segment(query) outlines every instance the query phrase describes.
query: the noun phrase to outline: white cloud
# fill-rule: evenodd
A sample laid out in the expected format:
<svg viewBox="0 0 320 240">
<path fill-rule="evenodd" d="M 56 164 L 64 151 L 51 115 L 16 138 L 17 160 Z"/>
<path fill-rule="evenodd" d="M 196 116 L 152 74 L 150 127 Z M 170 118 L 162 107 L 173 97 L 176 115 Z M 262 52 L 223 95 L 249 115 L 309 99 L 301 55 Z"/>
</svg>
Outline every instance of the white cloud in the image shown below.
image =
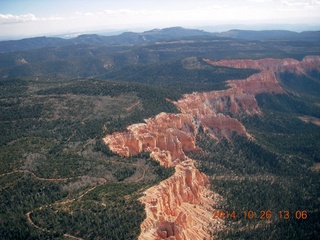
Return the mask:
<svg viewBox="0 0 320 240">
<path fill-rule="evenodd" d="M 246 0 L 249 2 L 262 3 L 271 2 L 275 0 Z"/>
<path fill-rule="evenodd" d="M 298 0 L 300 1 L 294 0 L 281 0 L 281 4 L 282 3 L 288 6 L 305 7 L 315 7 L 320 6 L 320 0 Z"/>
<path fill-rule="evenodd" d="M 35 16 L 34 14 L 28 13 L 29 14 L 20 15 L 4 14 L 0 14 L 0 24 L 20 23 L 24 22 L 28 22 L 45 21 L 51 21 L 60 20 L 64 20 L 65 18 L 58 17 L 54 17 L 40 18 Z"/>
<path fill-rule="evenodd" d="M 155 11 L 141 10 L 122 9 L 114 9 L 116 10 L 109 9 L 105 9 L 107 10 L 96 12 L 76 12 L 76 15 L 81 16 L 87 16 L 92 17 L 104 15 L 113 16 L 123 16 L 123 15 L 127 16 L 144 15 L 153 14 L 154 12 Z"/>
<path fill-rule="evenodd" d="M 0 14 L 0 23 L 14 23 L 23 22 L 36 21 L 39 19 L 33 14 L 18 15 L 6 14 Z"/>
</svg>

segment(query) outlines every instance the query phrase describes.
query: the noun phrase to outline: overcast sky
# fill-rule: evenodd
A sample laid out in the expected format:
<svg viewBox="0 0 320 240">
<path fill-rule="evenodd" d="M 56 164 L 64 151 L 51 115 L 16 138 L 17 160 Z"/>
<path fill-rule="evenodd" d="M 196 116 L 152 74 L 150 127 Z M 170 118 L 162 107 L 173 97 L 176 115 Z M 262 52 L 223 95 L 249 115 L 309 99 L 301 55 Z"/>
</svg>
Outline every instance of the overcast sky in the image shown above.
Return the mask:
<svg viewBox="0 0 320 240">
<path fill-rule="evenodd" d="M 63 33 L 68 33 L 103 30 L 123 30 L 146 29 L 160 28 L 174 26 L 192 27 L 203 26 L 232 25 L 242 24 L 246 25 L 263 24 L 264 27 L 267 24 L 294 24 L 320 26 L 320 0 L 206 0 L 85 0 L 0 0 L 0 38 L 11 37 L 49 35 Z"/>
</svg>

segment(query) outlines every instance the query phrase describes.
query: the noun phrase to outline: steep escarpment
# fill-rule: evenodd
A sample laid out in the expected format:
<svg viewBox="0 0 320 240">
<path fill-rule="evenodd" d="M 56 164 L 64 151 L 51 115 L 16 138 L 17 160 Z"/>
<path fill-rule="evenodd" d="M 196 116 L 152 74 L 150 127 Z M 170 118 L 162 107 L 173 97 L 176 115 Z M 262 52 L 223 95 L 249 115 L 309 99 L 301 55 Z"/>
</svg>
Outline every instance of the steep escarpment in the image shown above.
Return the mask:
<svg viewBox="0 0 320 240">
<path fill-rule="evenodd" d="M 247 114 L 252 115 L 261 113 L 256 100 L 255 95 L 261 93 L 284 93 L 284 91 L 279 84 L 273 71 L 262 71 L 262 72 L 255 74 L 244 80 L 230 80 L 226 82 L 230 88 L 226 90 L 214 91 L 197 93 L 185 94 L 184 97 L 175 103 L 183 113 L 190 113 L 200 117 L 204 115 L 206 116 L 210 115 L 215 116 L 218 114 L 228 115 L 236 117 L 242 114 Z"/>
<path fill-rule="evenodd" d="M 260 72 L 252 75 L 246 79 L 238 80 L 230 80 L 226 82 L 230 89 L 224 90 L 187 94 L 181 99 L 174 104 L 184 113 L 190 113 L 197 116 L 215 116 L 218 114 L 228 115 L 235 117 L 244 114 L 252 115 L 261 113 L 256 100 L 255 95 L 262 93 L 279 94 L 284 94 L 285 92 L 279 84 L 276 74 L 280 72 L 291 72 L 297 74 L 304 74 L 309 71 L 316 69 L 320 70 L 320 56 L 307 56 L 301 61 L 293 59 L 276 59 L 246 60 L 231 60 L 213 61 L 209 59 L 202 59 L 210 65 L 238 68 L 248 68 L 260 70 Z"/>
<path fill-rule="evenodd" d="M 235 68 L 248 68 L 261 70 L 266 71 L 279 72 L 288 71 L 296 73 L 300 73 L 314 69 L 319 69 L 320 56 L 306 56 L 300 61 L 290 58 L 278 59 L 270 58 L 255 60 L 246 59 L 242 60 L 229 60 L 213 61 L 209 59 L 203 59 L 208 63 L 215 66 L 223 66 Z"/>
<path fill-rule="evenodd" d="M 162 113 L 141 123 L 129 126 L 125 132 L 119 132 L 105 136 L 104 141 L 111 150 L 125 157 L 142 152 L 150 152 L 152 157 L 166 167 L 175 167 L 174 175 L 146 191 L 140 200 L 145 206 L 147 216 L 141 226 L 141 234 L 138 239 L 210 239 L 213 228 L 209 229 L 208 225 L 215 226 L 215 229 L 223 228 L 223 222 L 212 219 L 213 207 L 219 196 L 210 190 L 208 178 L 196 168 L 194 161 L 186 156 L 185 152 L 202 150 L 196 146 L 195 139 L 200 130 L 209 134 L 212 138 L 217 139 L 225 138 L 230 139 L 235 134 L 251 137 L 242 123 L 236 117 L 245 114 L 251 115 L 256 114 L 262 114 L 254 95 L 261 93 L 276 93 L 280 94 L 285 92 L 278 83 L 275 72 L 282 71 L 295 71 L 300 72 L 306 68 L 312 69 L 320 66 L 320 57 L 307 57 L 302 61 L 290 59 L 236 60 L 228 60 L 217 62 L 205 59 L 207 63 L 214 65 L 242 68 L 253 68 L 258 69 L 262 72 L 253 75 L 246 79 L 228 81 L 229 88 L 225 90 L 187 94 L 177 101 L 172 101 L 180 110 L 181 114 L 174 114 Z"/>
</svg>

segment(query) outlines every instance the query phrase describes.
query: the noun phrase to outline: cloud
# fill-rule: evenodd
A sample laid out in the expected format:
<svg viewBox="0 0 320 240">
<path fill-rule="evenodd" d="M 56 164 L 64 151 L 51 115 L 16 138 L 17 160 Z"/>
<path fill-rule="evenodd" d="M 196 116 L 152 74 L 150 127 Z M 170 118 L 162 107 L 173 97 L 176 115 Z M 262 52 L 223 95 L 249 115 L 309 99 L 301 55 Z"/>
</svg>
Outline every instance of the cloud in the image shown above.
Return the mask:
<svg viewBox="0 0 320 240">
<path fill-rule="evenodd" d="M 65 18 L 59 17 L 54 17 L 40 18 L 35 16 L 34 14 L 28 13 L 29 14 L 20 15 L 4 14 L 0 14 L 0 24 L 20 23 L 27 22 L 48 21 L 63 20 L 65 20 Z"/>
<path fill-rule="evenodd" d="M 281 4 L 282 3 L 288 6 L 305 7 L 319 7 L 320 5 L 320 0 L 298 0 L 300 1 L 294 0 L 281 0 Z"/>
<path fill-rule="evenodd" d="M 124 9 L 120 9 L 118 10 L 106 10 L 103 12 L 104 14 L 113 15 L 142 15 L 149 14 L 152 12 L 145 10 L 138 10 Z"/>
<path fill-rule="evenodd" d="M 36 21 L 39 19 L 33 14 L 18 15 L 6 14 L 0 14 L 0 23 L 16 23 L 23 22 Z"/>
<path fill-rule="evenodd" d="M 107 10 L 96 12 L 76 12 L 76 15 L 80 16 L 93 17 L 106 15 L 107 16 L 127 16 L 144 15 L 153 14 L 154 12 L 155 11 L 141 10 L 122 9 L 111 10 L 113 9 L 105 9 Z"/>
<path fill-rule="evenodd" d="M 248 0 L 246 1 L 258 3 L 263 3 L 275 1 L 273 0 Z"/>
</svg>

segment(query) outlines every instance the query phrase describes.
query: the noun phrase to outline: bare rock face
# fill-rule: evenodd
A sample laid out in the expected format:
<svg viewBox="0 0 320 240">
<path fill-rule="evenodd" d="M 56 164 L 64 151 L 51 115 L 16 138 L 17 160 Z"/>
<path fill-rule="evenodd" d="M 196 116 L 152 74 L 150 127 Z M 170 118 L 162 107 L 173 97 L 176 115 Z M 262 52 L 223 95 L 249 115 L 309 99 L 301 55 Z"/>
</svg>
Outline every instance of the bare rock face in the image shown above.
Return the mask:
<svg viewBox="0 0 320 240">
<path fill-rule="evenodd" d="M 247 137 L 250 138 L 250 135 L 247 133 L 245 128 L 237 119 L 226 116 L 220 113 L 216 115 L 206 115 L 201 117 L 200 120 L 201 121 L 204 132 L 209 133 L 210 136 L 215 139 L 219 140 L 220 138 L 224 138 L 229 139 L 234 135 L 239 134 L 237 135 L 242 135 Z"/>
<path fill-rule="evenodd" d="M 248 68 L 260 70 L 261 72 L 252 75 L 246 79 L 242 80 L 230 80 L 226 82 L 230 88 L 226 90 L 186 94 L 179 101 L 175 102 L 176 106 L 184 113 L 189 113 L 198 117 L 217 114 L 229 115 L 235 117 L 244 114 L 252 115 L 261 113 L 256 100 L 255 95 L 262 93 L 271 93 L 284 94 L 285 92 L 280 86 L 276 77 L 276 73 L 286 71 L 298 74 L 303 74 L 307 71 L 314 69 L 320 70 L 320 56 L 307 56 L 301 61 L 293 59 L 270 59 L 272 58 L 257 60 L 224 60 L 215 62 L 209 59 L 204 59 L 206 63 L 216 66 L 224 66 L 236 68 Z"/>
<path fill-rule="evenodd" d="M 231 80 L 227 81 L 230 88 L 226 90 L 196 93 L 189 94 L 185 94 L 184 97 L 175 103 L 182 113 L 190 113 L 199 117 L 204 116 L 220 114 L 226 115 L 230 115 L 235 117 L 244 114 L 251 115 L 256 114 L 260 114 L 261 112 L 256 100 L 255 95 L 261 93 L 285 93 L 278 83 L 278 82 L 274 73 L 270 71 L 262 71 L 261 73 L 255 74 L 244 80 Z M 245 132 L 241 131 L 237 132 L 242 134 Z M 231 120 L 235 122 L 235 119 Z"/>
<path fill-rule="evenodd" d="M 141 226 L 141 234 L 139 239 L 143 240 L 156 239 L 211 239 L 206 229 L 209 223 L 220 227 L 223 223 L 213 219 L 213 210 L 211 206 L 214 202 L 213 198 L 213 194 L 207 187 L 209 184 L 207 177 L 196 169 L 192 160 L 187 158 L 182 163 L 177 165 L 175 174 L 169 178 L 161 182 L 160 184 L 149 189 L 145 192 L 145 196 L 141 198 L 141 202 L 145 204 L 146 208 L 147 217 Z"/>
<path fill-rule="evenodd" d="M 175 167 L 175 174 L 158 185 L 146 190 L 140 200 L 145 206 L 147 216 L 141 226 L 140 240 L 159 239 L 175 239 L 179 240 L 196 239 L 211 239 L 209 224 L 217 229 L 223 228 L 223 222 L 212 219 L 213 210 L 211 206 L 215 204 L 218 195 L 208 189 L 209 183 L 207 177 L 196 169 L 194 162 L 184 154 L 188 151 L 202 151 L 196 146 L 195 139 L 200 128 L 214 139 L 229 138 L 236 134 L 250 137 L 245 128 L 235 117 L 245 114 L 251 115 L 256 114 L 262 114 L 254 95 L 261 93 L 285 93 L 276 79 L 276 72 L 287 71 L 303 74 L 307 70 L 320 68 L 320 57 L 314 56 L 309 56 L 300 61 L 292 59 L 233 60 L 226 60 L 215 62 L 208 59 L 204 59 L 207 63 L 217 66 L 225 66 L 239 68 L 252 68 L 262 71 L 243 80 L 231 80 L 227 82 L 230 88 L 225 90 L 186 94 L 178 101 L 171 101 L 180 109 L 181 113 L 177 114 L 160 113 L 156 117 L 147 119 L 142 123 L 129 126 L 125 132 L 119 132 L 108 135 L 103 139 L 112 151 L 126 157 L 142 152 L 150 152 L 151 157 L 158 161 L 164 167 Z"/>
<path fill-rule="evenodd" d="M 248 59 L 242 60 L 223 60 L 215 62 L 209 59 L 203 59 L 208 63 L 217 66 L 224 66 L 236 68 L 248 68 L 266 71 L 279 72 L 288 71 L 296 73 L 302 73 L 309 70 L 314 69 L 319 69 L 320 56 L 307 56 L 300 61 L 291 58 L 277 59 L 270 58 L 257 60 L 252 60 Z"/>
<path fill-rule="evenodd" d="M 151 156 L 160 162 L 160 164 L 166 167 L 170 167 L 175 166 L 177 161 L 182 161 L 186 158 L 183 151 L 190 151 L 199 149 L 195 146 L 196 125 L 191 114 L 172 114 L 162 113 L 153 118 L 147 119 L 145 124 L 135 124 L 128 127 L 126 132 L 108 135 L 104 138 L 104 142 L 109 145 L 110 150 L 119 154 L 119 155 L 127 157 L 144 151 L 151 152 Z"/>
</svg>

